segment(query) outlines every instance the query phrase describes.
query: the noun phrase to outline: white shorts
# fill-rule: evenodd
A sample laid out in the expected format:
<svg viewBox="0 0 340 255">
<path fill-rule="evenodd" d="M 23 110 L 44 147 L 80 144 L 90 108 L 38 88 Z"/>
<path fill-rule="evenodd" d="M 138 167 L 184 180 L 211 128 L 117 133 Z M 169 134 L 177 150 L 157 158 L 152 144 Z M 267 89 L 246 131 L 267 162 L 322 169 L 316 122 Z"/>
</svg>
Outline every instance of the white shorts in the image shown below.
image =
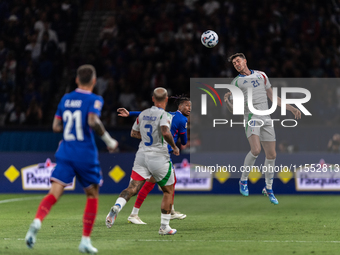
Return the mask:
<svg viewBox="0 0 340 255">
<path fill-rule="evenodd" d="M 169 155 L 164 155 L 163 153 L 147 152 L 142 152 L 138 151 L 135 158 L 134 165 L 132 170 L 144 179 L 150 179 L 152 175 L 160 187 L 167 186 L 174 184 L 174 173 L 171 161 Z M 131 178 L 134 179 L 132 172 Z"/>
<path fill-rule="evenodd" d="M 247 122 L 245 130 L 247 138 L 254 134 L 255 135 L 259 136 L 261 142 L 262 141 L 276 141 L 275 133 L 274 128 L 272 125 L 272 121 L 256 120 L 251 119 L 249 122 L 249 126 Z"/>
</svg>

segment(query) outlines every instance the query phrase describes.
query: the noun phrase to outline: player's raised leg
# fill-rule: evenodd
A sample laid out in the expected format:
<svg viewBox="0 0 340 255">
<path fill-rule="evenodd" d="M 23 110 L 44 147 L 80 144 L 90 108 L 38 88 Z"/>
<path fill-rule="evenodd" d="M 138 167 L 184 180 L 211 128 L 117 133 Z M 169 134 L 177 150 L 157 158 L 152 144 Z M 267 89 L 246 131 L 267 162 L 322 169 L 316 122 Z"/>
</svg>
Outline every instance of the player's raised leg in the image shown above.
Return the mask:
<svg viewBox="0 0 340 255">
<path fill-rule="evenodd" d="M 95 254 L 99 251 L 94 247 L 92 246 L 91 242 L 90 237 L 95 220 L 98 208 L 99 186 L 98 184 L 94 184 L 84 189 L 85 192 L 87 197 L 87 200 L 83 216 L 83 232 L 81 241 L 79 247 L 79 251 L 83 253 Z"/>
<path fill-rule="evenodd" d="M 118 199 L 116 200 L 115 204 L 110 210 L 106 218 L 106 227 L 111 228 L 114 223 L 116 218 L 118 214 L 129 200 L 131 197 L 137 194 L 145 182 L 145 179 L 133 171 L 131 177 L 132 179 L 129 184 L 128 188 L 127 188 L 121 192 Z M 139 179 L 134 177 L 139 176 Z"/>
<path fill-rule="evenodd" d="M 29 248 L 33 248 L 34 245 L 36 241 L 36 238 L 37 234 L 41 227 L 42 222 L 46 216 L 47 216 L 50 211 L 52 207 L 58 200 L 63 193 L 64 189 L 64 186 L 59 183 L 55 182 L 53 182 L 51 188 L 49 192 L 42 200 L 37 210 L 35 218 L 30 226 L 25 238 L 26 243 Z"/>
<path fill-rule="evenodd" d="M 261 141 L 262 145 L 265 152 L 266 157 L 265 161 L 264 166 L 266 166 L 265 179 L 266 185 L 263 189 L 262 193 L 267 196 L 269 197 L 270 202 L 276 205 L 279 203 L 275 196 L 274 195 L 272 187 L 274 178 L 274 171 L 276 155 L 275 147 L 276 143 L 275 141 Z"/>
<path fill-rule="evenodd" d="M 248 196 L 249 195 L 248 184 L 247 186 L 248 177 L 253 165 L 254 165 L 256 160 L 258 156 L 261 151 L 261 145 L 260 140 L 258 135 L 256 135 L 252 134 L 248 139 L 250 146 L 251 150 L 246 156 L 244 162 L 244 170 L 242 174 L 241 178 L 239 182 L 240 193 L 244 196 Z"/>
<path fill-rule="evenodd" d="M 131 213 L 129 217 L 128 216 L 128 221 L 129 223 L 138 224 L 147 224 L 141 220 L 138 215 L 139 211 L 140 208 L 146 198 L 151 190 L 153 189 L 156 183 L 155 182 L 154 178 L 152 177 L 150 180 L 146 181 L 141 189 L 138 193 L 136 201 Z"/>
</svg>

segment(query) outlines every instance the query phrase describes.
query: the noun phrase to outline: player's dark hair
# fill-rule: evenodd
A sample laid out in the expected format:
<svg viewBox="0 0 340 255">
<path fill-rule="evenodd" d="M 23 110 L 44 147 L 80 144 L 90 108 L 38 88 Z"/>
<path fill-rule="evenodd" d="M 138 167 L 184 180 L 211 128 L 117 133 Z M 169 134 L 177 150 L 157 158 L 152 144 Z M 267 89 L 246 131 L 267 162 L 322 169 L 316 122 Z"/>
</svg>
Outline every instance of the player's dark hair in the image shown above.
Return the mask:
<svg viewBox="0 0 340 255">
<path fill-rule="evenodd" d="M 89 84 L 94 76 L 96 75 L 96 71 L 94 67 L 95 66 L 89 65 L 81 65 L 77 70 L 77 76 L 81 84 Z"/>
<path fill-rule="evenodd" d="M 230 62 L 234 61 L 232 60 L 235 59 L 237 57 L 241 57 L 242 59 L 246 59 L 245 55 L 242 53 L 237 53 L 232 55 L 228 58 L 229 63 Z"/>
<path fill-rule="evenodd" d="M 172 96 L 169 98 L 175 99 L 175 102 L 178 106 L 187 101 L 190 101 L 190 98 L 185 95 L 182 95 L 178 96 Z"/>
</svg>

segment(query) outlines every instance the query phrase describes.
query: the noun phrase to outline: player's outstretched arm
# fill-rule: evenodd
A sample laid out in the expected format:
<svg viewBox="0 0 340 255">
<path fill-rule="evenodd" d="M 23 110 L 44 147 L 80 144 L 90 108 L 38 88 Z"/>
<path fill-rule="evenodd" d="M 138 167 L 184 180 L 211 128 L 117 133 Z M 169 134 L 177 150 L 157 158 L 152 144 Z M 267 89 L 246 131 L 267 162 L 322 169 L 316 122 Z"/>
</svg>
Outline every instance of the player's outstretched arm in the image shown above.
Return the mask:
<svg viewBox="0 0 340 255">
<path fill-rule="evenodd" d="M 139 139 L 141 139 L 141 135 L 140 132 L 133 129 L 131 131 L 131 137 Z"/>
<path fill-rule="evenodd" d="M 123 108 L 119 108 L 117 109 L 118 115 L 119 116 L 123 117 L 134 116 L 140 116 L 138 115 L 142 112 L 138 111 L 130 111 L 130 113 L 127 109 Z"/>
<path fill-rule="evenodd" d="M 227 107 L 230 112 L 233 112 L 233 106 L 231 100 L 230 102 L 230 97 L 232 93 L 231 92 L 227 92 L 224 96 L 224 100 L 226 103 Z"/>
<path fill-rule="evenodd" d="M 58 117 L 54 117 L 53 124 L 52 126 L 53 132 L 58 133 L 62 132 L 63 130 L 63 124 L 62 119 Z"/>
<path fill-rule="evenodd" d="M 286 109 L 290 111 L 294 114 L 296 120 L 297 119 L 301 119 L 301 114 L 300 110 L 299 110 L 296 108 L 288 104 L 286 105 Z M 273 93 L 272 88 L 270 88 L 266 90 L 268 98 L 272 101 L 273 101 Z M 281 98 L 279 97 L 277 97 L 277 102 L 278 106 L 282 107 L 281 106 Z"/>
<path fill-rule="evenodd" d="M 162 135 L 167 143 L 170 145 L 173 150 L 174 155 L 178 156 L 180 153 L 179 154 L 179 149 L 176 145 L 174 141 L 171 133 L 169 128 L 166 126 L 161 126 L 161 129 Z"/>
<path fill-rule="evenodd" d="M 107 146 L 109 152 L 114 152 L 118 146 L 118 142 L 110 136 L 110 135 L 106 130 L 98 116 L 99 115 L 97 115 L 93 113 L 89 113 L 88 118 L 88 123 L 89 125 L 96 134 L 100 136 Z"/>
</svg>

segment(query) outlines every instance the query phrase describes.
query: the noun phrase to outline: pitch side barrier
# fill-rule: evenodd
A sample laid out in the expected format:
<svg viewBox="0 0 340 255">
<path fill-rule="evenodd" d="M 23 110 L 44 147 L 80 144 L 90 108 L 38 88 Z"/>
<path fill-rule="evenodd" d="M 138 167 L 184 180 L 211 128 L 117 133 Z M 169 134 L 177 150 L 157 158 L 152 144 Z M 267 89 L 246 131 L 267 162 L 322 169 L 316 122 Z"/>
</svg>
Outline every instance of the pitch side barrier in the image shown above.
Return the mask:
<svg viewBox="0 0 340 255">
<path fill-rule="evenodd" d="M 340 160 L 338 154 L 322 153 L 306 153 L 284 154 L 277 153 L 274 186 L 275 194 L 338 194 L 340 190 Z M 246 152 L 239 152 L 235 153 L 201 153 L 199 159 L 190 163 L 190 154 L 185 154 L 172 157 L 177 177 L 176 194 L 239 194 L 238 183 L 241 169 Z M 0 157 L 0 193 L 46 193 L 50 186 L 49 177 L 55 165 L 54 153 L 21 153 L 1 152 Z M 102 168 L 104 182 L 101 188 L 101 194 L 119 193 L 128 186 L 135 153 L 119 153 L 115 154 L 101 153 L 99 157 Z M 251 171 L 249 178 L 249 188 L 252 194 L 260 194 L 264 184 L 263 167 L 258 163 Z M 66 193 L 83 193 L 83 189 L 75 179 L 74 184 L 67 189 Z M 260 154 L 257 162 L 264 162 L 264 155 Z M 161 194 L 160 190 L 155 188 L 152 193 Z"/>
</svg>

